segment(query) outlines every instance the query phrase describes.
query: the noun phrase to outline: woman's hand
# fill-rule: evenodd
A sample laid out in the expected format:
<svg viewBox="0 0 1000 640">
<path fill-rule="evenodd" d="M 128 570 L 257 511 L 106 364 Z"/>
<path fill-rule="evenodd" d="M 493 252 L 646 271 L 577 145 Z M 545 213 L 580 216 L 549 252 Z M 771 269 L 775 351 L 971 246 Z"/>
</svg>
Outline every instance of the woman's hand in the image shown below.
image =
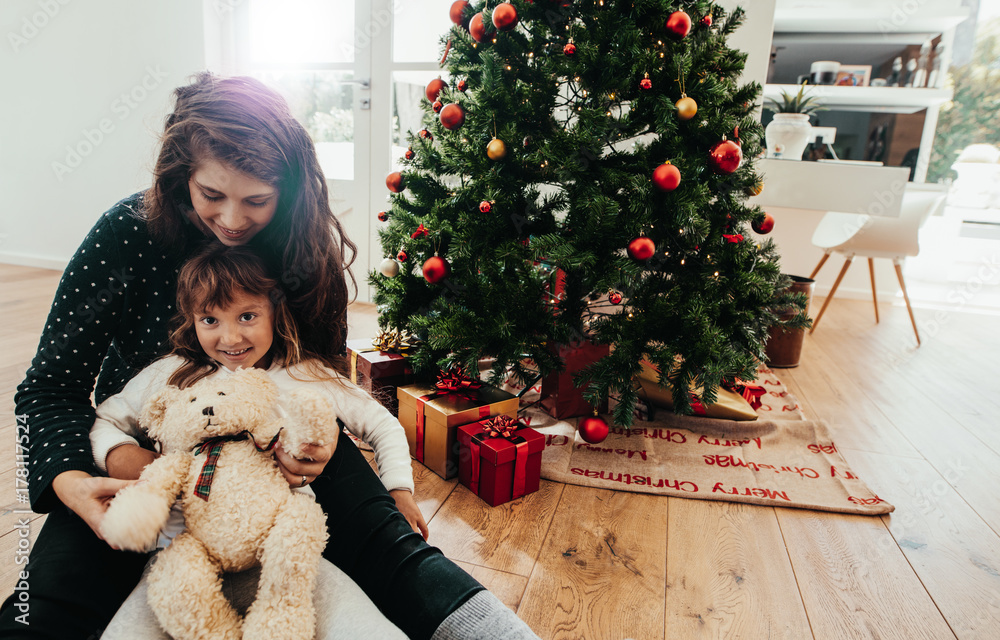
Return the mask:
<svg viewBox="0 0 1000 640">
<path fill-rule="evenodd" d="M 325 445 L 315 445 L 311 444 L 303 445 L 298 453 L 298 457 L 294 457 L 284 450 L 279 442 L 274 450 L 279 469 L 284 477 L 292 487 L 300 487 L 309 484 L 322 473 L 331 458 L 336 447 L 336 442 Z"/>
<path fill-rule="evenodd" d="M 406 489 L 395 489 L 390 491 L 390 493 L 394 499 L 397 507 L 406 519 L 415 532 L 420 533 L 426 541 L 429 534 L 427 525 L 417 504 L 416 503 L 412 493 Z"/>
<path fill-rule="evenodd" d="M 71 470 L 60 474 L 52 481 L 52 488 L 63 503 L 85 521 L 99 538 L 103 540 L 100 530 L 100 525 L 111 500 L 119 490 L 134 483 L 134 481 L 100 477 L 94 477 L 83 471 Z"/>
</svg>

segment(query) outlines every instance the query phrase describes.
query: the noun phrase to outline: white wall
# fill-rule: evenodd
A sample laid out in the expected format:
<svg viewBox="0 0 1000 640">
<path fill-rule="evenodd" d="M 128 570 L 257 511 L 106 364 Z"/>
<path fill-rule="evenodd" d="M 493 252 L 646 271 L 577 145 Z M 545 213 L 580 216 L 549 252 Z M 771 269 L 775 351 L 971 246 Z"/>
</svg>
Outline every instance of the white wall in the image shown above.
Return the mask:
<svg viewBox="0 0 1000 640">
<path fill-rule="evenodd" d="M 0 102 L 0 188 L 4 205 L 0 210 L 0 262 L 62 268 L 101 213 L 122 198 L 150 185 L 156 137 L 170 106 L 171 91 L 204 66 L 203 0 L 173 0 L 169 2 L 137 2 L 133 0 L 4 0 L 0 5 L 0 82 L 5 96 Z"/>
</svg>

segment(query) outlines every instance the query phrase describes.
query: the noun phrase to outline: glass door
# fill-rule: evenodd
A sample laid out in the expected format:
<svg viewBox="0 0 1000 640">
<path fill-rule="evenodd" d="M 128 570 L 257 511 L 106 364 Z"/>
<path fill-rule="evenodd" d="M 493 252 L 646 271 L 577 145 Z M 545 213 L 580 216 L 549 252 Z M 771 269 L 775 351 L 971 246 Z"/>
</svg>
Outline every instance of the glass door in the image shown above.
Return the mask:
<svg viewBox="0 0 1000 640">
<path fill-rule="evenodd" d="M 372 48 L 373 4 L 365 0 L 250 0 L 234 7 L 237 72 L 257 77 L 283 94 L 295 116 L 308 131 L 313 141 L 328 184 L 332 209 L 341 222 L 347 235 L 359 248 L 351 269 L 358 282 L 358 301 L 370 301 L 367 273 L 372 269 L 369 236 L 374 232 L 370 205 L 371 163 Z"/>
</svg>

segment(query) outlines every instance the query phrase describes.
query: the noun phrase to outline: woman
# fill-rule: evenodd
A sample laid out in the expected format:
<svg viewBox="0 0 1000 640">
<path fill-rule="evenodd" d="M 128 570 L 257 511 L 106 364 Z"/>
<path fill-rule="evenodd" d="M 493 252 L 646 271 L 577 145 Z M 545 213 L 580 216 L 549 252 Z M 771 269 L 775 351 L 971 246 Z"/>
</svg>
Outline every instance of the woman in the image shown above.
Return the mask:
<svg viewBox="0 0 1000 640">
<path fill-rule="evenodd" d="M 101 217 L 68 265 L 59 286 L 36 356 L 15 397 L 17 414 L 26 417 L 30 438 L 30 493 L 33 510 L 49 514 L 25 569 L 30 590 L 10 596 L 0 613 L 0 637 L 96 638 L 137 582 L 147 556 L 111 550 L 96 533 L 108 501 L 127 481 L 96 476 L 87 436 L 94 419 L 91 391 L 97 403 L 118 392 L 141 369 L 168 351 L 166 322 L 174 313 L 176 275 L 181 263 L 209 238 L 230 245 L 252 244 L 281 276 L 294 315 L 311 350 L 343 361 L 348 295 L 346 275 L 355 250 L 330 210 L 326 183 L 310 140 L 281 97 L 251 78 L 219 78 L 205 72 L 175 92 L 176 108 L 167 118 L 151 189 L 121 201 Z M 311 484 L 324 511 L 344 515 L 332 523 L 325 557 L 349 575 L 387 617 L 412 638 L 535 637 L 507 608 L 413 531 L 358 450 L 346 439 L 334 450 L 314 446 L 306 463 L 278 451 L 277 460 L 290 485 Z M 131 444 L 116 448 L 106 460 L 111 476 L 135 479 L 153 454 Z"/>
</svg>

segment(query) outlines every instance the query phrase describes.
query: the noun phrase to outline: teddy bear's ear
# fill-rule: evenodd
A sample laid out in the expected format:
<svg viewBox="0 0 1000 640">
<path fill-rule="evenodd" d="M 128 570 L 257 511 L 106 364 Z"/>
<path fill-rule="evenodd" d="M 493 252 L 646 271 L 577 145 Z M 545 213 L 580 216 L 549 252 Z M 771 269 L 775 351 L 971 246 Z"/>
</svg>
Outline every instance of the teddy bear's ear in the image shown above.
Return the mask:
<svg viewBox="0 0 1000 640">
<path fill-rule="evenodd" d="M 166 409 L 170 402 L 181 392 L 177 387 L 168 386 L 151 397 L 144 406 L 140 416 L 140 424 L 149 431 L 149 435 L 154 438 L 162 423 Z"/>
</svg>

